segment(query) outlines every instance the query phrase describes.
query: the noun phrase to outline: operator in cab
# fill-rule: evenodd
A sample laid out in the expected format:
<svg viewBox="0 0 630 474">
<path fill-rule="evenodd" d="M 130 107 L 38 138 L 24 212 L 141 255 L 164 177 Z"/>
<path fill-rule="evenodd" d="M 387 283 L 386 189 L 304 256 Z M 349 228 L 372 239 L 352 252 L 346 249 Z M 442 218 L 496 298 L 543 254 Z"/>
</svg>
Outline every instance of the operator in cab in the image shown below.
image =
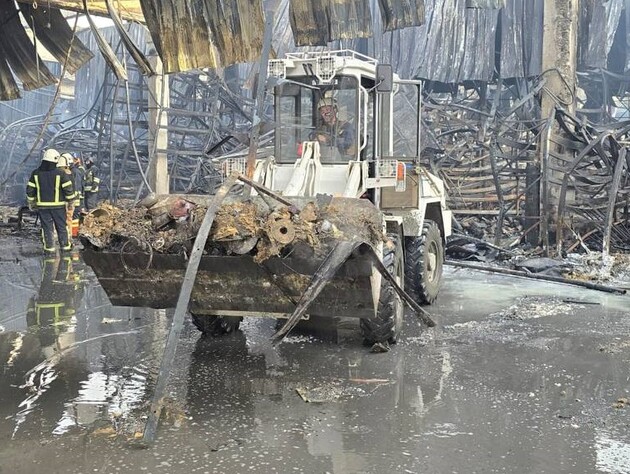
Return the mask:
<svg viewBox="0 0 630 474">
<path fill-rule="evenodd" d="M 341 155 L 353 155 L 356 151 L 356 137 L 353 125 L 349 122 L 340 120 L 338 114 L 338 109 L 336 101 L 331 97 L 323 96 L 318 103 L 318 111 L 321 118 L 321 123 L 311 135 L 311 139 L 317 139 L 321 146 L 336 147 Z"/>
</svg>

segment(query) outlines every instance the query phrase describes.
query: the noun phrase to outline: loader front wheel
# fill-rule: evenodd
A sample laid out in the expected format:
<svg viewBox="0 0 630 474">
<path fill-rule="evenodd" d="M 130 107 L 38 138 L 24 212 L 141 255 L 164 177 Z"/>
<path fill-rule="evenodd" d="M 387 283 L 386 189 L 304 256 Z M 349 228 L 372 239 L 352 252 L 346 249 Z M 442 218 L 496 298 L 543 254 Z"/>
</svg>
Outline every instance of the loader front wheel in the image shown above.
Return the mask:
<svg viewBox="0 0 630 474">
<path fill-rule="evenodd" d="M 243 318 L 241 317 L 226 317 L 214 316 L 191 313 L 192 321 L 196 328 L 206 337 L 217 337 L 237 331 Z"/>
<path fill-rule="evenodd" d="M 443 268 L 444 252 L 440 230 L 438 226 L 434 221 L 426 220 L 423 226 L 422 234 L 417 237 L 405 237 L 405 264 L 406 292 L 421 304 L 431 304 L 436 300 L 440 287 Z"/>
<path fill-rule="evenodd" d="M 386 342 L 395 343 L 402 329 L 404 310 L 404 306 L 401 299 L 392 286 L 386 279 L 382 277 L 379 302 L 376 317 L 359 321 L 365 344 L 370 344 Z M 395 278 L 398 284 L 404 289 L 404 269 L 402 245 L 398 234 L 388 234 L 389 240 L 384 246 L 382 261 L 385 267 Z"/>
</svg>

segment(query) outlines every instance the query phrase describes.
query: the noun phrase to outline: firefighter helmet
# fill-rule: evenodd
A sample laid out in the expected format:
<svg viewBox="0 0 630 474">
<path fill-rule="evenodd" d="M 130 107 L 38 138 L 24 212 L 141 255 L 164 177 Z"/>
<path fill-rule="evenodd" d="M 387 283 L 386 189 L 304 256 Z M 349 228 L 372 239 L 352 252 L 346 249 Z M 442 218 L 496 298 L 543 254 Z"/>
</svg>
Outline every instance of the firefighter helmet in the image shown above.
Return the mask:
<svg viewBox="0 0 630 474">
<path fill-rule="evenodd" d="M 49 148 L 44 151 L 42 161 L 57 163 L 60 155 L 58 151 L 52 148 Z"/>
</svg>

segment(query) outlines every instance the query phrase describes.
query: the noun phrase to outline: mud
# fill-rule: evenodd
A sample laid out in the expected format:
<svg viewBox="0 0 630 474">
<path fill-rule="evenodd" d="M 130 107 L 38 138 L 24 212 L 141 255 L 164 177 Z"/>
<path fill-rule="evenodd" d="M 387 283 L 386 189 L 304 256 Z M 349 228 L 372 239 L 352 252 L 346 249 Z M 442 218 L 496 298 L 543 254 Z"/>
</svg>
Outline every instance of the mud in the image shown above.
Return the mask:
<svg viewBox="0 0 630 474">
<path fill-rule="evenodd" d="M 444 290 L 431 310 L 439 326 L 429 330 L 408 314 L 402 338 L 388 353 L 374 354 L 361 345 L 356 321 L 339 318 L 333 327 L 323 327 L 321 322 L 307 321 L 277 347 L 269 343 L 276 321 L 246 318 L 239 333 L 220 339 L 201 339 L 189 320 L 185 325 L 167 393 L 166 408 L 154 447 L 137 449 L 171 319 L 170 311 L 113 307 L 79 255 L 50 264 L 38 255 L 38 243 L 29 239 L 0 237 L 1 258 L 0 311 L 0 473 L 76 473 L 99 472 L 202 473 L 289 472 L 320 473 L 445 472 L 478 473 L 511 472 L 630 473 L 630 420 L 628 368 L 630 361 L 630 298 L 562 285 L 446 267 Z M 50 304 L 61 305 L 57 316 L 43 311 Z"/>
</svg>

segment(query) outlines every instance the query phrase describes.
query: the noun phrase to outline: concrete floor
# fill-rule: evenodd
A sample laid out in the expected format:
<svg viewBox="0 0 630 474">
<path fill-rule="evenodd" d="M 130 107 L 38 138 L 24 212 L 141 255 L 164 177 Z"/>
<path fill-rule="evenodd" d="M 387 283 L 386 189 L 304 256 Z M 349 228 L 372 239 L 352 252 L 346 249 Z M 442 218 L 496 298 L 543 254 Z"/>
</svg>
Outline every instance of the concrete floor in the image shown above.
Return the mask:
<svg viewBox="0 0 630 474">
<path fill-rule="evenodd" d="M 219 339 L 203 339 L 187 320 L 178 349 L 165 412 L 154 447 L 139 450 L 134 441 L 143 428 L 172 313 L 168 311 L 112 307 L 90 270 L 78 256 L 45 262 L 34 240 L 1 236 L 0 334 L 0 473 L 250 473 L 295 472 L 318 473 L 500 473 L 629 473 L 630 466 L 630 298 L 563 285 L 448 268 L 439 302 L 430 308 L 439 326 L 428 331 L 408 314 L 402 340 L 386 354 L 371 354 L 361 343 L 356 321 L 342 321 L 334 331 L 300 330 L 275 348 L 270 343 L 274 320 L 246 319 L 239 333 Z"/>
</svg>

